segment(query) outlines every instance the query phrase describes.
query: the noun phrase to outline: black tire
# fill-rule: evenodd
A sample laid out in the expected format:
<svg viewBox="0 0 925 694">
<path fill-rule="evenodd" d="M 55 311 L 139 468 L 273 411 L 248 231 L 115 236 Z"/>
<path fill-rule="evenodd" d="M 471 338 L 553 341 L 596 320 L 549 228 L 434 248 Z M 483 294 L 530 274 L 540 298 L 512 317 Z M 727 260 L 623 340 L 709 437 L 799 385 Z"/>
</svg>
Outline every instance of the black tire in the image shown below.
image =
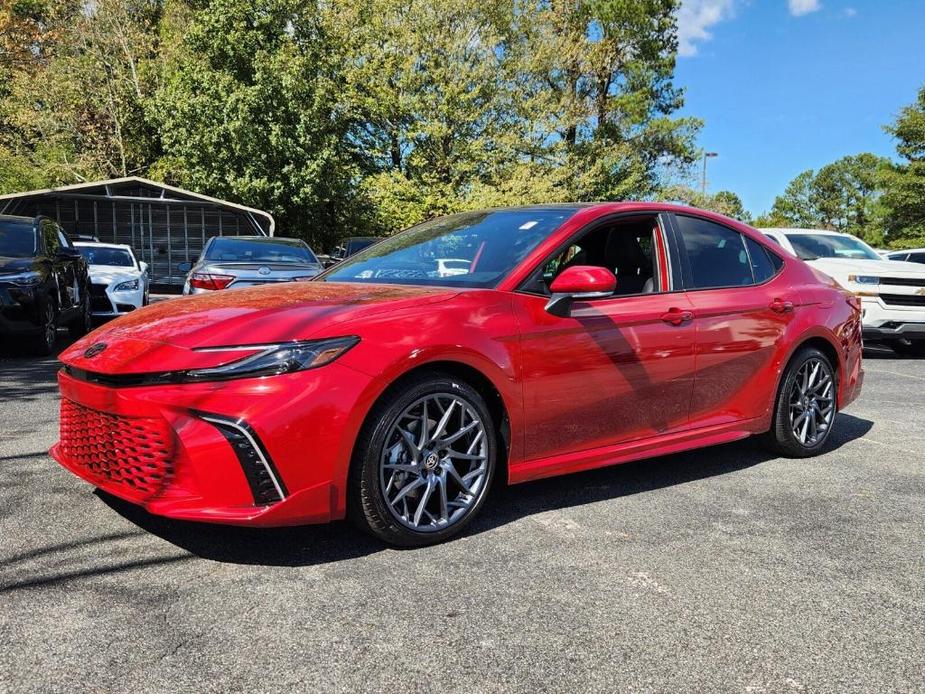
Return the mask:
<svg viewBox="0 0 925 694">
<path fill-rule="evenodd" d="M 54 351 L 57 336 L 58 314 L 54 302 L 50 300 L 46 301 L 42 309 L 42 325 L 39 332 L 33 340 L 33 352 L 40 356 L 50 356 Z"/>
<path fill-rule="evenodd" d="M 895 340 L 890 343 L 891 348 L 899 355 L 918 358 L 925 357 L 925 340 Z"/>
<path fill-rule="evenodd" d="M 459 379 L 444 373 L 431 373 L 409 380 L 385 395 L 372 409 L 357 440 L 350 472 L 348 495 L 348 517 L 361 529 L 390 544 L 401 547 L 415 547 L 439 543 L 459 533 L 480 512 L 491 488 L 498 457 L 498 438 L 495 426 L 484 400 L 474 388 Z M 407 527 L 390 508 L 385 489 L 392 486 L 392 482 L 386 483 L 380 474 L 386 457 L 386 447 L 392 435 L 409 410 L 430 397 L 454 399 L 468 407 L 478 417 L 486 446 L 482 449 L 487 469 L 483 474 L 479 491 L 472 495 L 466 512 L 443 529 L 417 530 Z M 403 473 L 411 479 L 416 479 L 415 473 Z M 443 477 L 446 486 L 447 476 L 444 472 Z"/>
<path fill-rule="evenodd" d="M 763 437 L 763 441 L 770 450 L 784 457 L 797 458 L 811 457 L 820 453 L 834 428 L 837 411 L 837 373 L 829 358 L 818 349 L 806 347 L 799 350 L 791 359 L 784 372 L 775 402 L 771 428 Z M 799 417 L 792 419 L 792 398 L 800 388 L 798 381 L 801 377 L 801 371 L 809 364 L 811 369 L 815 363 L 823 364 L 831 381 L 831 416 L 829 422 L 817 437 L 802 443 L 794 429 L 794 423 Z"/>
<path fill-rule="evenodd" d="M 79 338 L 89 333 L 92 329 L 92 313 L 90 300 L 88 292 L 84 292 L 82 305 L 81 303 L 80 315 L 71 322 L 68 326 L 69 335 L 73 338 Z"/>
</svg>

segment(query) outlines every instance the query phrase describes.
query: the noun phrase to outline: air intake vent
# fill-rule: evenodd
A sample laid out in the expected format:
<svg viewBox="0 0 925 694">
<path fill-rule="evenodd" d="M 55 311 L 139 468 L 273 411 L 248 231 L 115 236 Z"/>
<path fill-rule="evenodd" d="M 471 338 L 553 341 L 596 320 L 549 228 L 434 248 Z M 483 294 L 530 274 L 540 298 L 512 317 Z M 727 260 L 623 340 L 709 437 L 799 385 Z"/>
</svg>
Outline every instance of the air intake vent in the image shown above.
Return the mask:
<svg viewBox="0 0 925 694">
<path fill-rule="evenodd" d="M 282 500 L 288 495 L 282 480 L 257 435 L 246 422 L 207 413 L 197 412 L 196 415 L 215 426 L 223 435 L 232 447 L 241 466 L 250 488 L 256 505 L 269 505 Z"/>
</svg>

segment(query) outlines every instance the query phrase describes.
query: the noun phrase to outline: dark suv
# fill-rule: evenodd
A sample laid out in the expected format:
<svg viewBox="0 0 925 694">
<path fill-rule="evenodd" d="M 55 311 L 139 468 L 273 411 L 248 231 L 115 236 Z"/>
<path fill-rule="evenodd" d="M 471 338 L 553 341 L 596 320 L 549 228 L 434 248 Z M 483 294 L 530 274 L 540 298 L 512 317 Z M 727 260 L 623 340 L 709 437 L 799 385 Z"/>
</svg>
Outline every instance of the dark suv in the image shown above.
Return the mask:
<svg viewBox="0 0 925 694">
<path fill-rule="evenodd" d="M 0 341 L 10 343 L 25 338 L 37 354 L 48 355 L 53 351 L 58 326 L 67 326 L 72 336 L 80 336 L 89 331 L 91 324 L 89 292 L 90 284 L 87 263 L 58 225 L 50 219 L 43 217 L 30 218 L 0 215 Z"/>
</svg>

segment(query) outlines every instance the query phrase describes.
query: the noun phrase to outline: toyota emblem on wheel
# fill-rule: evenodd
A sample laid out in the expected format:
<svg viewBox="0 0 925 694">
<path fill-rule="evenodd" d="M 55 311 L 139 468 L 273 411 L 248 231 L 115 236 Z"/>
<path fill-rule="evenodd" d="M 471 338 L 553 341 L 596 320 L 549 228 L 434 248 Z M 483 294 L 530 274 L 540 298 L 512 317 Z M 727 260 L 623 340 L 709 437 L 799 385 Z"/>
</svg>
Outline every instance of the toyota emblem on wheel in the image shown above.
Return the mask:
<svg viewBox="0 0 925 694">
<path fill-rule="evenodd" d="M 83 352 L 83 356 L 88 359 L 96 356 L 103 352 L 107 348 L 107 344 L 103 342 L 99 342 L 92 345 Z"/>
</svg>

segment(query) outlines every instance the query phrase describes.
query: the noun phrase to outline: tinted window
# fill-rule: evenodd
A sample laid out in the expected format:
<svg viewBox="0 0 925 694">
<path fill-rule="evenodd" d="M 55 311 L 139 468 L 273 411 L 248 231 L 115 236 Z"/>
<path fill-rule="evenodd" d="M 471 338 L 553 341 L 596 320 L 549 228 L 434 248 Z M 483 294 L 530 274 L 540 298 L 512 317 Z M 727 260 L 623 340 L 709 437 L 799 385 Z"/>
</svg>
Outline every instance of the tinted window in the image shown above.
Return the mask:
<svg viewBox="0 0 925 694">
<path fill-rule="evenodd" d="M 37 236 L 31 223 L 25 222 L 15 222 L 5 221 L 0 223 L 0 256 L 16 258 L 34 257 L 37 252 Z"/>
<path fill-rule="evenodd" d="M 294 242 L 290 243 L 242 239 L 231 237 L 213 238 L 205 254 L 205 260 L 220 262 L 289 263 L 318 263 L 317 259 L 308 247 L 303 243 Z"/>
<path fill-rule="evenodd" d="M 761 283 L 766 281 L 775 275 L 777 271 L 777 267 L 771 258 L 771 254 L 760 244 L 750 238 L 745 237 L 754 277 L 755 283 Z"/>
<path fill-rule="evenodd" d="M 335 266 L 321 280 L 395 284 L 491 287 L 509 273 L 525 256 L 575 212 L 575 208 L 494 210 L 456 214 L 429 221 L 378 242 Z M 468 262 L 465 273 L 440 273 L 439 259 L 463 260 Z"/>
<path fill-rule="evenodd" d="M 918 253 L 914 253 L 910 254 L 908 260 L 912 262 L 921 263 L 925 264 L 925 252 Z"/>
<path fill-rule="evenodd" d="M 903 261 L 907 260 L 910 254 L 904 253 L 893 253 L 895 254 L 890 254 L 886 257 L 890 260 Z"/>
<path fill-rule="evenodd" d="M 753 284 L 752 271 L 742 235 L 737 232 L 718 224 L 697 218 L 679 215 L 675 219 L 681 234 L 681 241 L 689 262 L 691 283 L 693 288 L 710 288 L 743 286 Z"/>
<path fill-rule="evenodd" d="M 48 255 L 55 255 L 58 251 L 60 247 L 60 242 L 57 227 L 51 222 L 45 220 L 42 224 L 42 229 L 45 245 L 45 250 Z"/>
</svg>

